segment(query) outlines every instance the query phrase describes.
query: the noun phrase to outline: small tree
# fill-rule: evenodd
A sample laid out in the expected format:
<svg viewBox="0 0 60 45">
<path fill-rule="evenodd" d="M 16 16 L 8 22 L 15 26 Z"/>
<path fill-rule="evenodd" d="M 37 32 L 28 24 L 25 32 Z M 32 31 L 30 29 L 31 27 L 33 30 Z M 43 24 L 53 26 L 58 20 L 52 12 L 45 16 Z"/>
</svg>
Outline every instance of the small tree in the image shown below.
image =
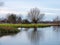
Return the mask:
<svg viewBox="0 0 60 45">
<path fill-rule="evenodd" d="M 31 12 L 28 12 L 28 18 L 31 22 L 36 23 L 37 23 L 43 19 L 44 15 L 45 14 L 42 14 L 38 8 L 34 8 L 29 11 Z"/>
<path fill-rule="evenodd" d="M 29 24 L 30 22 L 26 19 L 25 18 L 22 22 L 22 23 Z"/>
<path fill-rule="evenodd" d="M 54 22 L 56 22 L 54 23 L 60 25 L 60 17 L 58 16 L 56 17 L 55 18 L 53 21 Z"/>
<path fill-rule="evenodd" d="M 7 18 L 9 23 L 16 23 L 16 18 L 17 20 L 16 14 L 8 14 L 8 17 Z"/>
<path fill-rule="evenodd" d="M 22 23 L 22 18 L 20 17 L 17 18 L 17 23 Z"/>
</svg>

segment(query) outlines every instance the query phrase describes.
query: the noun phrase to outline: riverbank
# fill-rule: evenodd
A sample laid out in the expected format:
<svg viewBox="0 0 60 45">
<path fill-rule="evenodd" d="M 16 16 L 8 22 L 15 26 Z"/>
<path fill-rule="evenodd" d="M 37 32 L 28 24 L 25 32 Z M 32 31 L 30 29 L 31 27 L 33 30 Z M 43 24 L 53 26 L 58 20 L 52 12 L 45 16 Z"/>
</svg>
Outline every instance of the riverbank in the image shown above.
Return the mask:
<svg viewBox="0 0 60 45">
<path fill-rule="evenodd" d="M 2 36 L 2 35 L 15 34 L 21 31 L 16 28 L 10 26 L 4 26 L 4 25 L 6 25 L 5 23 L 3 26 L 2 24 L 0 24 L 0 36 Z M 1 26 L 2 25 L 2 26 Z"/>
<path fill-rule="evenodd" d="M 56 24 L 0 24 L 0 27 L 8 27 L 17 28 L 21 27 L 19 28 L 31 28 L 38 27 L 36 28 L 44 27 L 55 26 L 59 26 Z"/>
<path fill-rule="evenodd" d="M 5 34 L 12 33 L 17 33 L 21 31 L 17 29 L 20 28 L 40 28 L 53 26 L 59 26 L 56 24 L 0 24 L 0 34 L 3 34 L 1 33 Z"/>
<path fill-rule="evenodd" d="M 0 27 L 8 27 L 17 28 L 21 27 L 19 28 L 29 28 L 40 27 L 47 27 L 52 25 L 50 24 L 0 24 Z"/>
</svg>

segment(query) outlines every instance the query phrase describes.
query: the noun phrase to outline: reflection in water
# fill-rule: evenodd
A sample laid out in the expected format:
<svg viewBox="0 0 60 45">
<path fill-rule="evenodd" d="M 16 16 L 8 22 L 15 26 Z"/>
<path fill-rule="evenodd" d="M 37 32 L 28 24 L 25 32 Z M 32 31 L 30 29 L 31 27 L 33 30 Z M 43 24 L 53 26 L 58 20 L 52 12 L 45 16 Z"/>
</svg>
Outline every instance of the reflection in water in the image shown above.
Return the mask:
<svg viewBox="0 0 60 45">
<path fill-rule="evenodd" d="M 20 31 L 27 31 L 31 28 L 21 28 Z"/>
<path fill-rule="evenodd" d="M 28 31 L 29 29 L 30 28 L 25 28 L 25 31 Z"/>
<path fill-rule="evenodd" d="M 21 29 L 24 31 L 19 31 L 21 32 L 16 35 L 14 34 L 16 36 L 8 36 L 10 35 L 6 36 L 5 35 L 1 38 L 0 39 L 0 45 L 60 45 L 60 27 L 46 27 L 48 28 L 37 28 L 36 32 L 35 30 L 34 32 L 35 29 L 34 28 L 30 28 L 30 29 L 25 28 Z M 58 32 L 55 32 L 55 29 L 57 31 L 58 29 Z M 0 33 L 0 35 L 4 35 L 2 34 Z M 54 28 L 54 30 L 52 29 Z M 11 35 L 12 35 L 12 34 L 11 33 Z"/>
<path fill-rule="evenodd" d="M 32 32 L 28 32 L 27 36 L 28 34 L 28 39 L 30 40 L 33 45 L 39 45 L 40 35 L 41 37 L 41 32 L 34 29 Z"/>
<path fill-rule="evenodd" d="M 16 35 L 18 33 L 1 33 L 0 31 L 0 37 L 7 36 L 9 35 L 12 36 Z"/>
<path fill-rule="evenodd" d="M 37 28 L 34 28 L 34 31 L 37 31 Z"/>
<path fill-rule="evenodd" d="M 53 30 L 57 32 L 59 32 L 60 30 L 60 26 L 53 26 Z"/>
</svg>

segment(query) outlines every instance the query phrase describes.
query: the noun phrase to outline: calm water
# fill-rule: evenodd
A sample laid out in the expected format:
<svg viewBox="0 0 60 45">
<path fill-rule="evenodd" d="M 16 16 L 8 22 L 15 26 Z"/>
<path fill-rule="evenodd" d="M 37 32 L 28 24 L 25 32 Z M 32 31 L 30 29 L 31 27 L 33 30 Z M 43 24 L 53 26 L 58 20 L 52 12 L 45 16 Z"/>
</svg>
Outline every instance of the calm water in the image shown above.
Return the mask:
<svg viewBox="0 0 60 45">
<path fill-rule="evenodd" d="M 37 31 L 33 31 L 35 30 L 32 28 L 28 29 L 24 28 L 17 34 L 15 35 L 9 35 L 0 37 L 0 45 L 60 45 L 60 27 L 47 27 L 45 28 L 38 28 Z"/>
</svg>

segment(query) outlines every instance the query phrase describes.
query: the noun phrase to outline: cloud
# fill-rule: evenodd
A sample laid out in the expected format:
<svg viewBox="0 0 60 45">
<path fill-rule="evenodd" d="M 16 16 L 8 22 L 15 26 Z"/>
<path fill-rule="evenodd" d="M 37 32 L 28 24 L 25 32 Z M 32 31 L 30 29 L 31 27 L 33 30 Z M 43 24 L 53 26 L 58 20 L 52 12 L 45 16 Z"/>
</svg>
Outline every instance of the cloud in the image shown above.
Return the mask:
<svg viewBox="0 0 60 45">
<path fill-rule="evenodd" d="M 0 6 L 0 14 L 8 14 L 8 13 L 21 14 L 25 15 L 29 12 L 27 11 L 30 10 L 28 6 L 28 8 L 24 8 L 22 9 L 21 7 L 21 10 L 17 11 L 19 9 L 11 9 L 6 7 L 2 7 L 2 9 Z M 41 12 L 45 13 L 45 15 L 59 15 L 60 13 L 60 9 L 54 8 L 40 8 Z"/>
<path fill-rule="evenodd" d="M 12 13 L 19 14 L 20 12 L 13 11 L 11 10 L 12 11 L 8 10 L 0 10 L 0 14 L 5 14 Z"/>
<path fill-rule="evenodd" d="M 23 11 L 17 11 L 12 9 L 4 8 L 0 8 L 0 14 L 6 14 L 10 13 L 19 14 L 25 14 L 25 12 Z"/>
<path fill-rule="evenodd" d="M 0 2 L 0 6 L 3 6 L 4 4 L 4 2 Z"/>
<path fill-rule="evenodd" d="M 60 15 L 60 9 L 56 8 L 40 8 L 42 12 L 43 12 L 48 15 Z"/>
</svg>

